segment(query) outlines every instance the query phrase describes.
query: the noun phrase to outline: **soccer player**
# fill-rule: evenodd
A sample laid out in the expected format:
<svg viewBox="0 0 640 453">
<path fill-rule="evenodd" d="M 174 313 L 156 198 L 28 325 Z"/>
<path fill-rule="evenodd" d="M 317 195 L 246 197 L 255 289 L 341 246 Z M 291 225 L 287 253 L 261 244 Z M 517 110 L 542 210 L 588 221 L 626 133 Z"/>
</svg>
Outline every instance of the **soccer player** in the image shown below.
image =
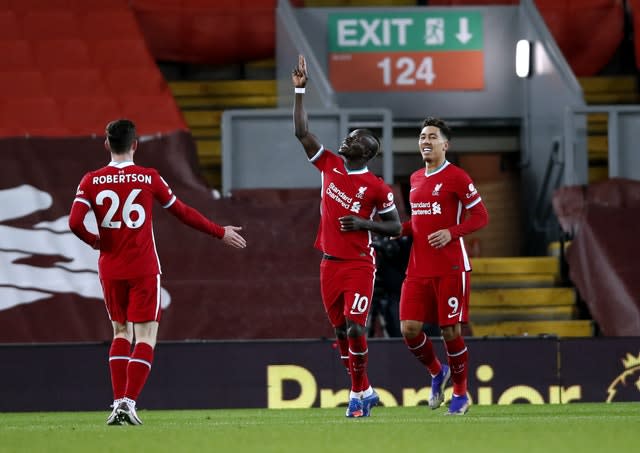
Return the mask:
<svg viewBox="0 0 640 453">
<path fill-rule="evenodd" d="M 400 309 L 401 331 L 408 348 L 428 370 L 432 377 L 431 392 L 429 406 L 433 409 L 440 407 L 444 400 L 444 390 L 449 378 L 453 384 L 453 395 L 447 414 L 452 415 L 463 415 L 468 411 L 467 382 L 468 353 L 461 331 L 461 323 L 468 322 L 468 312 L 471 268 L 462 237 L 488 224 L 488 213 L 468 173 L 447 161 L 446 156 L 449 147 L 450 129 L 444 121 L 431 117 L 424 120 L 418 142 L 419 151 L 426 167 L 415 172 L 410 176 L 410 197 L 411 219 L 403 224 L 403 235 L 412 236 L 413 240 L 406 276 L 401 292 Z M 445 342 L 449 366 L 441 364 L 434 352 L 432 343 L 423 330 L 424 323 L 439 325 Z"/>
<path fill-rule="evenodd" d="M 114 338 L 108 355 L 114 400 L 113 409 L 107 420 L 108 425 L 143 424 L 136 412 L 136 401 L 146 381 L 152 365 L 159 321 L 161 316 L 160 304 L 160 264 L 156 250 L 152 227 L 152 208 L 154 199 L 184 223 L 196 229 L 220 239 L 227 245 L 237 248 L 246 248 L 246 240 L 237 232 L 242 227 L 232 226 L 221 226 L 207 219 L 197 211 L 177 199 L 168 185 L 155 169 L 134 165 L 133 158 L 138 146 L 135 124 L 127 119 L 120 119 L 107 124 L 105 146 L 111 156 L 111 162 L 106 166 L 84 175 L 78 187 L 69 218 L 70 229 L 83 241 L 100 252 L 99 263 L 99 275 L 104 295 L 106 309 L 113 326 Z M 98 235 L 89 232 L 82 221 L 89 210 L 93 210 L 99 229 Z M 135 337 L 135 346 L 131 352 L 132 341 Z"/>
<path fill-rule="evenodd" d="M 401 226 L 392 191 L 383 181 L 368 170 L 367 162 L 378 154 L 380 146 L 378 140 L 369 130 L 357 129 L 350 133 L 343 141 L 338 151 L 339 156 L 324 148 L 316 136 L 308 131 L 308 118 L 303 106 L 303 97 L 308 78 L 305 58 L 300 54 L 297 67 L 292 71 L 292 80 L 296 91 L 293 116 L 296 136 L 303 146 L 309 160 L 322 174 L 321 218 L 315 246 L 324 253 L 320 266 L 320 279 L 322 300 L 329 320 L 335 331 L 342 360 L 351 377 L 350 401 L 346 413 L 346 417 L 367 417 L 380 398 L 369 383 L 367 372 L 368 350 L 366 335 L 366 321 L 370 309 L 375 277 L 375 254 L 372 244 L 371 232 L 389 236 L 400 235 Z M 377 213 L 381 220 L 373 220 Z"/>
</svg>

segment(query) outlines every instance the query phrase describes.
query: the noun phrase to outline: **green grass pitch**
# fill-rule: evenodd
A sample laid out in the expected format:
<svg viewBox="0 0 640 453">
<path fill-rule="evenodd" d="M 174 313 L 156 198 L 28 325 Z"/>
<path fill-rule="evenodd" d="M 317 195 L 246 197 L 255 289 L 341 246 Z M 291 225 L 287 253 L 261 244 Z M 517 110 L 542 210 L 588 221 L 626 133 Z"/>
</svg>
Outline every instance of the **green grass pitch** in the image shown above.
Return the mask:
<svg viewBox="0 0 640 453">
<path fill-rule="evenodd" d="M 640 451 L 640 405 L 636 403 L 592 404 L 577 403 L 566 405 L 546 405 L 472 406 L 467 416 L 444 417 L 445 407 L 433 412 L 425 406 L 413 407 L 376 407 L 370 418 L 348 419 L 344 417 L 344 408 L 271 410 L 266 409 L 139 411 L 144 426 L 105 426 L 106 412 L 0 413 L 0 452 L 112 452 L 119 451 L 142 452 L 300 452 L 304 453 L 325 452 L 333 453 L 348 452 L 452 452 L 487 453 L 514 452 L 575 453 Z"/>
</svg>

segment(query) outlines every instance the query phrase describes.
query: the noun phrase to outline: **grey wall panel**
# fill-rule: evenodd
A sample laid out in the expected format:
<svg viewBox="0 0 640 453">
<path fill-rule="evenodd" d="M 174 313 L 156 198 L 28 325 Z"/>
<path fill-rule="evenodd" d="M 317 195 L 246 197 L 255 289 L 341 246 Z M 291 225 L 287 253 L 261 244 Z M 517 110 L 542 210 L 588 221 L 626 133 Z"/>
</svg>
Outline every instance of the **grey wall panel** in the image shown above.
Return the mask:
<svg viewBox="0 0 640 453">
<path fill-rule="evenodd" d="M 223 194 L 227 194 L 234 189 L 245 188 L 298 188 L 321 187 L 320 174 L 309 162 L 302 146 L 295 136 L 291 109 L 279 109 L 228 110 L 223 113 L 222 126 L 222 152 L 223 156 L 222 181 Z M 391 150 L 392 116 L 388 110 L 380 109 L 325 109 L 323 110 L 307 110 L 310 132 L 316 135 L 325 148 L 335 151 L 349 131 L 355 128 L 378 128 L 383 131 L 380 137 L 383 151 L 382 160 L 374 162 L 370 170 L 383 177 L 388 184 L 393 183 L 393 154 L 384 150 Z"/>
<path fill-rule="evenodd" d="M 609 170 L 610 176 L 621 177 L 636 180 L 640 180 L 640 154 L 637 150 L 638 136 L 638 132 L 640 129 L 640 111 L 635 113 L 620 114 L 618 121 L 619 128 L 618 143 L 618 160 L 615 164 L 615 168 L 611 165 Z M 609 162 L 611 163 L 611 155 Z"/>
</svg>

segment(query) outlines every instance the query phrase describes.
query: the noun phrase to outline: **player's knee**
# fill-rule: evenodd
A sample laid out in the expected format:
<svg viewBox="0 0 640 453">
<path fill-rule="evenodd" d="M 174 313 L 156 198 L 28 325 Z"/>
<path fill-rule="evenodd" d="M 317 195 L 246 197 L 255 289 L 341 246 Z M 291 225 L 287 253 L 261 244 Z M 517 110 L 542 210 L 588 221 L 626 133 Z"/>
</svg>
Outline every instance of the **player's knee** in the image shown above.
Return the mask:
<svg viewBox="0 0 640 453">
<path fill-rule="evenodd" d="M 401 333 L 403 337 L 409 339 L 413 339 L 421 333 L 422 329 L 422 323 L 416 322 L 405 321 L 401 321 Z"/>
<path fill-rule="evenodd" d="M 366 331 L 366 327 L 360 324 L 355 323 L 351 322 L 349 325 L 347 329 L 347 333 L 349 337 L 359 337 L 365 335 Z"/>
<path fill-rule="evenodd" d="M 341 339 L 346 339 L 347 337 L 347 329 L 346 325 L 342 325 L 334 328 L 336 338 Z"/>
<path fill-rule="evenodd" d="M 455 324 L 457 325 L 449 326 L 445 326 L 441 328 L 441 330 L 442 336 L 445 341 L 450 341 L 461 335 L 461 329 L 460 324 Z"/>
<path fill-rule="evenodd" d="M 114 321 L 112 322 L 114 338 L 123 338 L 131 342 L 133 338 L 133 331 L 130 324 L 127 323 L 123 324 Z"/>
</svg>

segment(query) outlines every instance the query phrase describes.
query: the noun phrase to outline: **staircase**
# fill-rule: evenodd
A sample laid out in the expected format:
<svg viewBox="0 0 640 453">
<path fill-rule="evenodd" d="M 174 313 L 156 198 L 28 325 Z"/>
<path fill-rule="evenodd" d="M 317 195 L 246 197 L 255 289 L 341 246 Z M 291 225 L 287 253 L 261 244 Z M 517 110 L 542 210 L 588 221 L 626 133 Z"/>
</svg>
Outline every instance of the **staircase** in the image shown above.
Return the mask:
<svg viewBox="0 0 640 453">
<path fill-rule="evenodd" d="M 241 79 L 237 80 L 209 80 L 201 81 L 185 80 L 169 82 L 169 86 L 181 110 L 195 142 L 201 171 L 209 186 L 217 189 L 221 189 L 222 150 L 221 143 L 221 121 L 223 111 L 227 109 L 272 108 L 276 107 L 277 101 L 277 88 L 275 80 Z M 273 59 L 264 62 L 248 63 L 246 67 L 248 73 L 252 65 L 262 68 L 273 68 Z"/>
<path fill-rule="evenodd" d="M 578 78 L 583 89 L 585 100 L 588 105 L 636 104 L 639 99 L 637 84 L 635 76 L 598 76 Z M 607 115 L 598 113 L 587 115 L 589 170 L 589 182 L 592 183 L 608 179 Z"/>
<path fill-rule="evenodd" d="M 594 335 L 594 326 L 592 320 L 578 319 L 579 313 L 576 304 L 576 294 L 574 288 L 561 286 L 559 259 L 555 257 L 503 257 L 498 258 L 472 258 L 473 273 L 471 277 L 472 287 L 470 306 L 470 323 L 474 336 L 524 336 L 553 335 L 561 337 L 588 337 Z"/>
</svg>

